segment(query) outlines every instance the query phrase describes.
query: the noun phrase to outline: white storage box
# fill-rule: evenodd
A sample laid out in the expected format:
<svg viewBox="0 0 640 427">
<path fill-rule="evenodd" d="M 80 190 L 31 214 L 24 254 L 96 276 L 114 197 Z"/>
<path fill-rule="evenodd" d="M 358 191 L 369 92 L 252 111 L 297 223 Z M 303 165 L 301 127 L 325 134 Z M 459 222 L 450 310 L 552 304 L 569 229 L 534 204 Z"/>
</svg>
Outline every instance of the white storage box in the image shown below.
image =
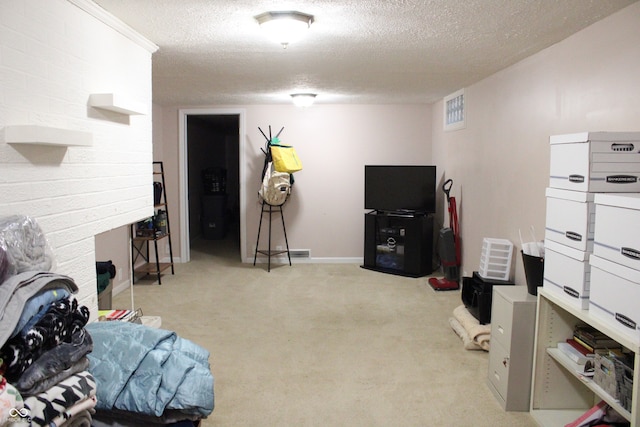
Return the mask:
<svg viewBox="0 0 640 427">
<path fill-rule="evenodd" d="M 640 132 L 584 132 L 573 134 L 550 136 L 550 187 L 579 191 L 602 192 L 640 192 Z"/>
<path fill-rule="evenodd" d="M 480 264 L 478 274 L 485 279 L 509 281 L 513 248 L 513 244 L 509 241 L 504 239 L 484 238 L 483 243 Z"/>
<path fill-rule="evenodd" d="M 591 280 L 589 306 L 590 313 L 604 320 L 624 335 L 640 345 L 640 271 L 624 266 L 591 254 L 590 258 L 591 270 Z"/>
<path fill-rule="evenodd" d="M 161 328 L 161 324 L 162 324 L 160 316 L 141 316 L 140 319 L 142 324 L 151 327 L 157 328 Z"/>
<path fill-rule="evenodd" d="M 593 248 L 595 214 L 594 193 L 566 190 L 551 188 L 547 188 L 546 192 L 547 200 L 546 217 L 545 240 L 551 240 L 581 251 L 591 252 Z"/>
<path fill-rule="evenodd" d="M 594 244 L 593 253 L 601 257 L 640 271 L 640 194 L 597 194 L 594 199 L 596 215 L 596 220 L 594 234 Z"/>
<path fill-rule="evenodd" d="M 545 262 L 544 271 L 543 288 L 554 294 L 559 298 L 580 309 L 589 309 L 590 282 L 590 274 L 589 253 L 566 246 L 553 241 L 545 240 Z"/>
</svg>

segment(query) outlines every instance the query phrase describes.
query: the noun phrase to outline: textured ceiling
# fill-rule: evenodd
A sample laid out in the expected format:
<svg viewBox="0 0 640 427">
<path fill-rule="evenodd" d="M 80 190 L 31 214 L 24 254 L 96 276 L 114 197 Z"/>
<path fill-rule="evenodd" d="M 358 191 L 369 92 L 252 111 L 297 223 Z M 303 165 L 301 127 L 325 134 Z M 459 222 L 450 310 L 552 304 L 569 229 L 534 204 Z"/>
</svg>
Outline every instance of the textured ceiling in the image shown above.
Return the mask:
<svg viewBox="0 0 640 427">
<path fill-rule="evenodd" d="M 289 94 L 296 92 L 317 92 L 317 103 L 370 104 L 430 103 L 488 76 L 561 40 L 638 0 L 307 0 L 303 1 L 247 0 L 94 0 L 102 7 L 157 45 L 159 49 L 153 56 L 153 101 L 162 105 L 202 106 L 291 103 Z M 304 38 L 284 49 L 264 36 L 253 17 L 264 11 L 295 10 L 314 15 L 315 21 Z"/>
</svg>

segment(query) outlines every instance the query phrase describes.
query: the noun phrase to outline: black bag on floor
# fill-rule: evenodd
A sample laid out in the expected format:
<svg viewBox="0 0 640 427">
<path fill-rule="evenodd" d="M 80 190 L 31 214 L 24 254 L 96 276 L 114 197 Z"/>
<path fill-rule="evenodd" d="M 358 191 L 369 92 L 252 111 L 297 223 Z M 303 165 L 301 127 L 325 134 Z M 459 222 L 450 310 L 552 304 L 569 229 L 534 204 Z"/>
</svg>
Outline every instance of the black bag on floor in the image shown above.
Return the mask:
<svg viewBox="0 0 640 427">
<path fill-rule="evenodd" d="M 513 283 L 482 278 L 478 272 L 473 272 L 473 277 L 463 277 L 461 297 L 463 303 L 469 312 L 478 320 L 480 324 L 489 324 L 491 320 L 492 297 L 493 285 L 515 285 Z"/>
</svg>

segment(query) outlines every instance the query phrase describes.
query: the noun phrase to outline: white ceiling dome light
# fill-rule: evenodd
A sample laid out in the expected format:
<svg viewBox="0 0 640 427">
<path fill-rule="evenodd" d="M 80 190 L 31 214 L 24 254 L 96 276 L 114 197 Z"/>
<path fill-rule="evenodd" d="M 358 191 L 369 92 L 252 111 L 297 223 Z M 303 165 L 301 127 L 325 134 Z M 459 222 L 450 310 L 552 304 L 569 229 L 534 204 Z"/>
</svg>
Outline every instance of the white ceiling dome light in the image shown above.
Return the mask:
<svg viewBox="0 0 640 427">
<path fill-rule="evenodd" d="M 314 102 L 317 94 L 309 93 L 294 93 L 296 94 L 291 94 L 292 100 L 294 104 L 298 107 L 307 107 L 311 106 Z"/>
<path fill-rule="evenodd" d="M 268 35 L 271 38 L 282 45 L 286 49 L 289 43 L 300 39 L 310 27 L 314 20 L 314 16 L 296 11 L 272 11 L 260 14 L 255 17 L 260 26 Z"/>
</svg>

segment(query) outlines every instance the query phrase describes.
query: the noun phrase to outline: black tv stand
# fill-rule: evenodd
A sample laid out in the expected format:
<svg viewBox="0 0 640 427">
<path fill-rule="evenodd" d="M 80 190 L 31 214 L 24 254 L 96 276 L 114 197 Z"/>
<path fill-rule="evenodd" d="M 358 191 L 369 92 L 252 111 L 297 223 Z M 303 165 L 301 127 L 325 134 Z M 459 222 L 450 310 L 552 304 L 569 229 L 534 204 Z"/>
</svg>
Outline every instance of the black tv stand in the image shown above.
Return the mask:
<svg viewBox="0 0 640 427">
<path fill-rule="evenodd" d="M 361 268 L 387 273 L 411 277 L 418 277 L 425 276 L 433 272 L 432 260 L 433 240 L 433 215 L 422 212 L 396 211 L 374 211 L 365 214 L 364 262 Z"/>
<path fill-rule="evenodd" d="M 378 215 L 383 215 L 399 217 L 411 217 L 409 218 L 426 216 L 428 215 L 426 212 L 410 210 L 383 211 L 374 210 L 368 213 L 374 213 Z"/>
</svg>

